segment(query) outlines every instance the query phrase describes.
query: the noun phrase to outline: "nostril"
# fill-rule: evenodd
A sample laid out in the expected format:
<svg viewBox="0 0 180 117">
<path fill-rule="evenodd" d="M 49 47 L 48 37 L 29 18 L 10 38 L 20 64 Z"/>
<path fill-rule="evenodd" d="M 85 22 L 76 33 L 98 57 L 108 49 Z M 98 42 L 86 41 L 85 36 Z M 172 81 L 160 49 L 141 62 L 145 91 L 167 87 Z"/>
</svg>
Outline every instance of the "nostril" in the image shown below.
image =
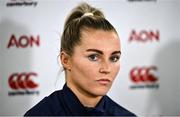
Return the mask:
<svg viewBox="0 0 180 117">
<path fill-rule="evenodd" d="M 100 68 L 99 71 L 101 73 L 107 74 L 111 72 L 110 71 L 109 69 Z"/>
</svg>

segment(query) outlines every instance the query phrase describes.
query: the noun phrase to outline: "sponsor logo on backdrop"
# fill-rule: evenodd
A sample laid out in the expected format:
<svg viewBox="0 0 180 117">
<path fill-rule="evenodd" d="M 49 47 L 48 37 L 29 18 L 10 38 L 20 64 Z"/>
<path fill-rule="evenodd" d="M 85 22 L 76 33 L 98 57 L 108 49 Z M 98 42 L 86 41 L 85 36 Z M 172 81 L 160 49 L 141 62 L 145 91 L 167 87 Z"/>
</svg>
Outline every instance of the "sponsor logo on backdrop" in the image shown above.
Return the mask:
<svg viewBox="0 0 180 117">
<path fill-rule="evenodd" d="M 22 6 L 29 7 L 36 7 L 38 3 L 37 1 L 31 0 L 9 0 L 6 4 L 7 7 L 24 7 Z"/>
<path fill-rule="evenodd" d="M 160 39 L 160 34 L 159 30 L 142 30 L 138 31 L 136 30 L 132 30 L 130 33 L 130 35 L 128 41 L 131 42 L 139 42 L 143 43 L 150 42 L 158 42 Z"/>
<path fill-rule="evenodd" d="M 20 73 L 13 73 L 9 76 L 8 80 L 8 84 L 9 86 L 12 90 L 13 91 L 9 91 L 8 95 L 10 96 L 21 95 L 39 95 L 39 91 L 37 89 L 39 86 L 39 84 L 35 82 L 35 81 L 38 76 L 38 74 L 34 72 L 24 72 Z"/>
<path fill-rule="evenodd" d="M 145 66 L 143 67 L 135 67 L 130 70 L 129 76 L 131 81 L 132 81 L 133 85 L 130 86 L 131 89 L 140 89 L 144 88 L 153 89 L 158 89 L 159 87 L 157 74 L 158 68 L 155 66 Z"/>
<path fill-rule="evenodd" d="M 31 35 L 27 36 L 28 35 L 23 35 L 19 36 L 19 37 L 14 35 L 13 33 L 10 37 L 9 41 L 7 45 L 7 47 L 8 49 L 13 47 L 18 48 L 23 48 L 32 47 L 36 47 L 34 46 L 39 47 L 40 45 L 40 36 L 39 35 L 35 36 Z"/>
</svg>

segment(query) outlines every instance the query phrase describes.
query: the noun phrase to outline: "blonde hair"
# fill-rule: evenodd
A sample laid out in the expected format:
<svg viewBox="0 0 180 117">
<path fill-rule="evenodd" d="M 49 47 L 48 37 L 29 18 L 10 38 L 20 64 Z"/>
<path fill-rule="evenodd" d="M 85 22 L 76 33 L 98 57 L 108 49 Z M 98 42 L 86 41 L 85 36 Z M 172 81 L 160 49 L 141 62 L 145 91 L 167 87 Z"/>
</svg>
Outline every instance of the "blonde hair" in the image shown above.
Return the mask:
<svg viewBox="0 0 180 117">
<path fill-rule="evenodd" d="M 73 54 L 73 50 L 75 46 L 81 42 L 81 31 L 86 28 L 100 29 L 102 30 L 109 31 L 113 31 L 117 33 L 115 29 L 108 20 L 106 20 L 104 15 L 103 12 L 96 8 L 91 6 L 86 3 L 83 3 L 74 8 L 67 18 L 65 22 L 64 29 L 61 39 L 61 51 L 64 51 L 71 56 Z"/>
</svg>

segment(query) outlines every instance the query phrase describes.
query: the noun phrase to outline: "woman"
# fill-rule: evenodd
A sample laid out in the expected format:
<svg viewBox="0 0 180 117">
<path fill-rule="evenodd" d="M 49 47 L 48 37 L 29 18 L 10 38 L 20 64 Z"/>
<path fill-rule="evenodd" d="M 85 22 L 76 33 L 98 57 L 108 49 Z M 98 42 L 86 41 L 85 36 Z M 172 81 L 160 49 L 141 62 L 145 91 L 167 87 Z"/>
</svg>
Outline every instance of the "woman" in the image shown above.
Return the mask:
<svg viewBox="0 0 180 117">
<path fill-rule="evenodd" d="M 106 95 L 110 88 L 120 68 L 120 60 L 121 51 L 120 40 L 117 33 L 115 29 L 105 18 L 101 11 L 84 3 L 85 4 L 81 4 L 74 9 L 65 22 L 64 31 L 62 35 L 61 42 L 61 46 L 60 59 L 65 71 L 66 82 L 62 90 L 54 92 L 49 96 L 45 98 L 36 105 L 25 114 L 25 116 L 37 115 L 52 116 L 91 116 L 96 116 L 100 115 L 105 116 L 134 116 L 134 114 L 125 109 L 113 101 Z"/>
</svg>

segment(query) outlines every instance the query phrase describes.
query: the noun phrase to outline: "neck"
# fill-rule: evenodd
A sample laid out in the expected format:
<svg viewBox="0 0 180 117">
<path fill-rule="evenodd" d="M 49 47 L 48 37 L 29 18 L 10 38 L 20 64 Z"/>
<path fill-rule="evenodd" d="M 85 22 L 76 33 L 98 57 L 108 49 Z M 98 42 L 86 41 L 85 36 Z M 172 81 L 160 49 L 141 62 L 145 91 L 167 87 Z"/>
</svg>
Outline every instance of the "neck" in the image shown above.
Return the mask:
<svg viewBox="0 0 180 117">
<path fill-rule="evenodd" d="M 103 96 L 96 96 L 88 93 L 80 88 L 77 87 L 68 82 L 67 81 L 67 85 L 73 92 L 77 97 L 81 103 L 84 107 L 95 107 L 102 97 Z"/>
</svg>

